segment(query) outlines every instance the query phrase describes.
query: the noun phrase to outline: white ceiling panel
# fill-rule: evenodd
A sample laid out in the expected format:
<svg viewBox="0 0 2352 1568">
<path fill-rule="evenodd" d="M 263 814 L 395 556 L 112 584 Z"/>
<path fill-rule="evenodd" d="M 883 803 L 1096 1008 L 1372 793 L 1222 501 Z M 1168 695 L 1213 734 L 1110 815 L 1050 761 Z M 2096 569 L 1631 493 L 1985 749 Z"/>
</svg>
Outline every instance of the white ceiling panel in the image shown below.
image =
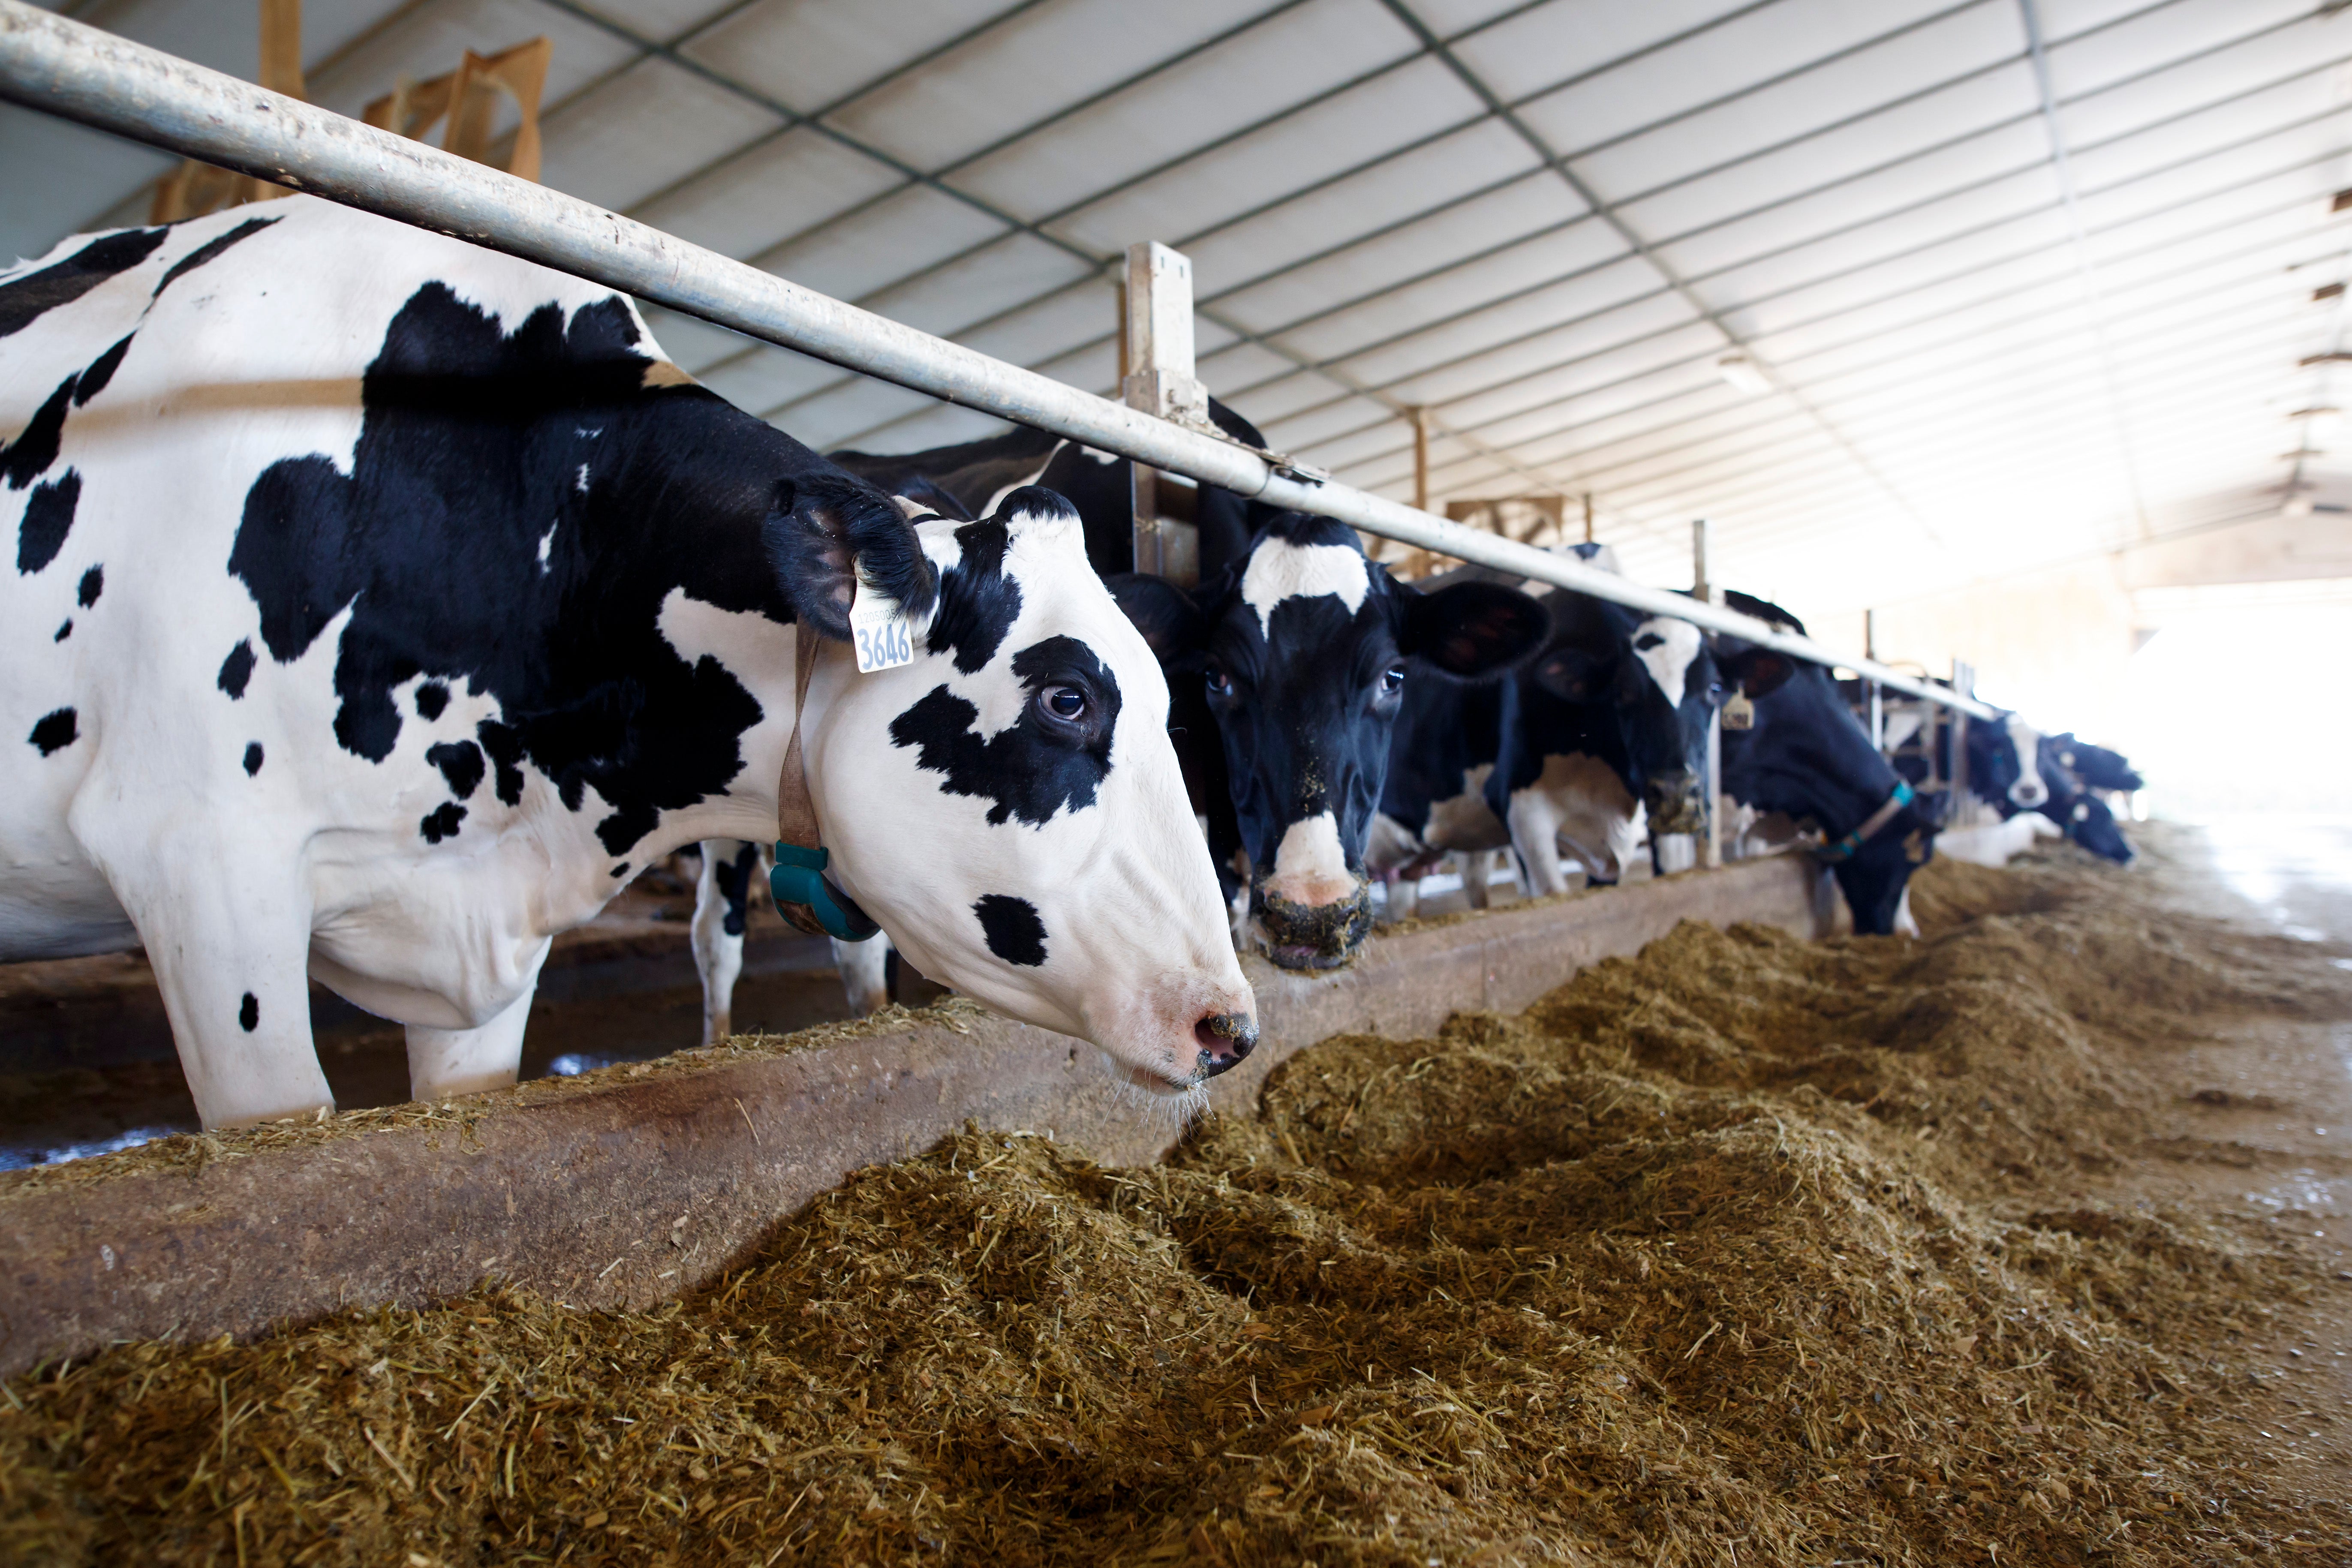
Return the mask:
<svg viewBox="0 0 2352 1568">
<path fill-rule="evenodd" d="M 2265 31 L 2226 49 L 2061 104 L 2058 117 L 2071 150 L 2081 151 L 2229 100 L 2308 78 L 2315 93 L 2304 113 L 2318 112 L 2347 101 L 2347 81 L 2332 73 L 2352 49 L 2352 31 L 2315 21 Z"/>
<path fill-rule="evenodd" d="M 640 302 L 640 308 L 651 335 L 671 360 L 691 374 L 698 374 L 706 368 L 747 350 L 753 342 L 735 332 L 688 316 Z"/>
<path fill-rule="evenodd" d="M 1063 212 L 1129 180 L 1405 57 L 1413 46 L 1411 37 L 1376 0 L 1307 0 L 1225 42 L 1190 57 L 1101 101 L 1091 104 L 959 172 L 962 183 L 1010 209 L 1034 217 Z M 1016 90 L 1025 99 L 1037 94 L 1037 61 L 1008 61 L 1025 79 Z M 1121 30 L 1139 9 L 1117 0 L 1095 0 L 1117 15 Z"/>
<path fill-rule="evenodd" d="M 957 37 L 992 13 L 1009 8 L 1004 0 L 755 0 L 685 42 L 681 52 L 701 63 L 729 73 L 802 113 L 813 113 L 853 97 L 905 63 Z M 620 0 L 604 0 L 603 8 L 621 20 L 637 20 L 638 7 Z M 657 27 L 646 27 L 656 37 L 670 36 Z"/>
<path fill-rule="evenodd" d="M 1374 296 L 1531 234 L 1559 228 L 1585 212 L 1584 205 L 1557 177 L 1545 173 L 1532 176 L 1387 232 L 1239 290 L 1215 297 L 1216 308 L 1265 331 L 1293 324 Z"/>
<path fill-rule="evenodd" d="M 754 256 L 905 183 L 905 177 L 886 164 L 804 126 L 760 141 L 644 204 L 632 215 L 651 225 L 739 259 Z"/>
<path fill-rule="evenodd" d="M 2172 4 L 2154 6 L 2116 23 L 2046 47 L 2053 90 L 2063 102 L 2127 79 L 2163 69 L 2184 58 L 2222 48 L 2267 27 L 2289 24 L 2312 13 L 2311 0 L 2177 0 Z"/>
<path fill-rule="evenodd" d="M 1852 181 L 1903 161 L 1922 158 L 1954 141 L 1954 127 L 2017 121 L 2038 113 L 2039 93 L 2029 65 L 2019 62 L 1980 73 L 1790 144 L 1738 161 L 1624 204 L 1623 214 L 1644 233 L 1662 237 L 1684 235 L 1807 195 L 1839 182 Z"/>
<path fill-rule="evenodd" d="M 1005 225 L 975 208 L 927 187 L 910 187 L 843 221 L 817 228 L 802 238 L 757 258 L 759 266 L 812 289 L 846 298 L 862 298 L 931 266 L 1006 234 Z"/>
<path fill-rule="evenodd" d="M 1013 309 L 1044 295 L 1093 276 L 1093 266 L 1028 235 L 1015 233 L 929 274 L 868 298 L 868 307 L 892 319 L 943 337 L 954 337 L 966 328 Z"/>
<path fill-rule="evenodd" d="M 1056 221 L 1055 231 L 1099 250 L 1119 250 L 1139 239 L 1204 230 L 1281 199 L 1286 192 L 1352 171 L 1371 159 L 1462 126 L 1483 110 L 1479 102 L 1443 64 L 1425 58 L 1413 60 L 1232 141 Z"/>
<path fill-rule="evenodd" d="M 842 373 L 836 366 L 780 348 L 761 343 L 727 361 L 695 372 L 703 384 L 735 405 L 761 415 L 838 380 Z"/>
<path fill-rule="evenodd" d="M 1737 267 L 1749 269 L 1742 290 L 1766 294 L 2057 202 L 2060 190 L 2047 164 L 2047 136 L 2038 120 L 2013 120 L 2004 126 L 1661 246 L 1662 256 L 1690 277 L 1715 278 Z"/>
<path fill-rule="evenodd" d="M 783 126 L 783 120 L 738 96 L 722 90 L 663 58 L 641 61 L 568 102 L 543 123 L 547 144 L 541 177 L 546 184 L 614 210 L 625 210 L 658 191 L 688 179 L 698 172 Z"/>
<path fill-rule="evenodd" d="M 1746 6 L 1743 0 L 1648 0 L 1634 5 L 1613 0 L 1556 0 L 1528 9 L 1460 40 L 1454 46 L 1461 57 L 1507 101 L 1516 101 L 1585 76 L 1717 24 Z"/>
<path fill-rule="evenodd" d="M 1080 282 L 958 334 L 958 340 L 978 350 L 1026 367 L 1091 343 L 1107 340 L 1117 329 L 1118 297 L 1107 281 L 1097 278 Z"/>
<path fill-rule="evenodd" d="M 1583 276 L 1612 263 L 1628 269 L 1628 288 L 1654 288 L 1659 283 L 1653 268 L 1627 257 L 1625 244 L 1614 230 L 1598 219 L 1585 219 L 1387 292 L 1365 302 L 1279 332 L 1280 341 L 1311 361 L 1328 361 L 1421 328 L 1429 322 L 1453 319 L 1497 299 L 1525 299 L 1549 287 L 1556 298 L 1572 298 L 1580 303 L 1594 297 L 1580 287 Z M 1499 330 L 1517 332 L 1517 317 L 1503 321 Z"/>
<path fill-rule="evenodd" d="M 1782 147 L 2022 57 L 2025 44 L 2014 0 L 1979 0 L 1979 4 L 1931 20 L 1765 86 L 1578 156 L 1578 165 L 1602 193 L 1621 199 L 1695 176 L 1725 163 L 1725 149 L 1768 149 Z M 1948 128 L 1957 103 L 1941 110 Z M 1897 155 L 1890 145 L 1879 161 Z"/>
<path fill-rule="evenodd" d="M 1627 256 L 1560 284 L 1524 294 L 1434 328 L 1401 337 L 1346 360 L 1348 372 L 1375 384 L 1389 384 L 1492 350 L 1533 353 L 1516 361 L 1530 365 L 1549 363 L 1619 342 L 1690 318 L 1690 307 L 1668 294 L 1655 269 L 1639 257 Z M 1549 343 L 1538 344 L 1530 334 L 1558 333 Z"/>
<path fill-rule="evenodd" d="M 1452 416 L 1464 424 L 1516 413 L 1677 364 L 1695 356 L 1720 351 L 1721 339 L 1714 326 L 1692 320 L 1673 297 L 1658 297 L 1626 307 L 1620 311 L 1482 358 L 1477 365 L 1457 365 L 1400 386 L 1396 394 L 1409 402 L 1448 405 Z M 1654 330 L 1611 347 L 1585 352 L 1586 343 L 1618 336 L 1618 329 L 1637 321 L 1656 324 Z M 1493 372 L 1515 371 L 1505 379 L 1496 380 Z"/>
<path fill-rule="evenodd" d="M 1950 0 L 1780 0 L 1779 4 L 1737 14 L 1709 27 L 1535 99 L 1521 112 L 1555 149 L 1566 153 L 1592 149 L 1738 94 L 1752 93 L 1766 82 L 1809 67 L 1945 10 Z M 1625 194 L 1603 191 L 1604 198 Z"/>
<path fill-rule="evenodd" d="M 1264 0 L 1204 0 L 1182 5 L 1139 7 L 1112 0 L 1058 0 L 1021 14 L 921 69 L 870 92 L 832 117 L 843 128 L 923 167 L 946 167 L 1023 134 L 1030 127 L 1162 66 L 1168 59 L 1247 22 L 1267 8 Z"/>
<path fill-rule="evenodd" d="M 1182 247 L 1194 264 L 1196 298 L 1230 299 L 1233 290 L 1453 203 L 1453 219 L 1476 229 L 1486 219 L 1462 216 L 1471 201 L 1491 200 L 1502 192 L 1465 201 L 1461 193 L 1505 186 L 1537 164 L 1536 154 L 1497 120 L 1486 120 L 1435 139 L 1182 240 Z M 1544 212 L 1564 215 L 1577 204 L 1557 180 L 1543 176 Z M 1328 307 L 1333 296 L 1320 291 L 1305 300 L 1296 315 Z M 1498 242 L 1517 230 L 1496 234 Z"/>
</svg>

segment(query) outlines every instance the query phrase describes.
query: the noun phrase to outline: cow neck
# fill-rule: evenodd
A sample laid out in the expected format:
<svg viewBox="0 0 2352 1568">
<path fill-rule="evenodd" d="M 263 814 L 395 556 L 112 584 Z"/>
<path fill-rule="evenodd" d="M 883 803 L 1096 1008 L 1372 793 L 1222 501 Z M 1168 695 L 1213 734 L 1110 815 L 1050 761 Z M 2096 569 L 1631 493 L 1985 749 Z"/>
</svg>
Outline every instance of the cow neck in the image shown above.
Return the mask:
<svg viewBox="0 0 2352 1568">
<path fill-rule="evenodd" d="M 1850 857 L 1887 825 L 1915 797 L 1914 789 L 1907 780 L 1898 780 L 1892 794 L 1872 815 L 1843 838 L 1815 852 L 1816 858 L 1829 862 L 1842 861 Z"/>
<path fill-rule="evenodd" d="M 822 833 L 805 775 L 802 737 L 803 716 L 820 639 L 803 619 L 796 623 L 795 691 L 793 725 L 780 773 L 777 790 L 778 841 L 810 851 L 822 850 Z"/>
</svg>

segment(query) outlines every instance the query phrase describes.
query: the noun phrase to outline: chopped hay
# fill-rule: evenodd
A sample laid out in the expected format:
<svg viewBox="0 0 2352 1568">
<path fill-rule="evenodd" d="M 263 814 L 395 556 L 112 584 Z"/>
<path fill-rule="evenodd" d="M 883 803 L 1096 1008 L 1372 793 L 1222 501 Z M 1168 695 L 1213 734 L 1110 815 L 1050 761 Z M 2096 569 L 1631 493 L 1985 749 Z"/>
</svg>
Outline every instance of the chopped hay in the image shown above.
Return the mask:
<svg viewBox="0 0 2352 1568">
<path fill-rule="evenodd" d="M 920 1157 L 866 1170 L 778 1228 L 759 1263 L 651 1313 L 593 1312 L 496 1290 L 433 1311 L 355 1313 L 245 1345 L 130 1345 L 11 1386 L 0 1414 L 0 1558 L 28 1563 L 646 1563 L 952 1561 L 1016 1563 L 2176 1563 L 2339 1561 L 2346 1511 L 2273 1497 L 2228 1416 L 2246 1399 L 2244 1369 L 2214 1358 L 2227 1332 L 2317 1289 L 2325 1272 L 2292 1242 L 2156 1210 L 2050 1199 L 2149 1128 L 2164 1094 L 2154 1063 L 2204 1017 L 2253 1008 L 2344 1014 L 2345 984 L 2292 946 L 2164 911 L 2125 875 L 2048 862 L 2005 874 L 1937 863 L 1916 884 L 1928 939 L 1803 943 L 1764 929 L 1685 926 L 1633 959 L 1601 963 L 1517 1018 L 1461 1014 L 1432 1040 L 1339 1037 L 1284 1065 L 1254 1117 L 1213 1120 L 1167 1167 L 1106 1170 L 1045 1139 L 968 1132 Z"/>
</svg>

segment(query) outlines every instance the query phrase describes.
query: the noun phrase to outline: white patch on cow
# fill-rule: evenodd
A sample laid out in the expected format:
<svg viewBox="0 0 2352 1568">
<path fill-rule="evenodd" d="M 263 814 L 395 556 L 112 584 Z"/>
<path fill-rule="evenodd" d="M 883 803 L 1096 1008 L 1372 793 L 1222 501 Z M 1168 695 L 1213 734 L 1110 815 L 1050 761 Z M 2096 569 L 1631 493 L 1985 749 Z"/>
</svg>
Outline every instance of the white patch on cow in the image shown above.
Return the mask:
<svg viewBox="0 0 2352 1568">
<path fill-rule="evenodd" d="M 1277 846 L 1274 872 L 1265 883 L 1265 893 L 1302 905 L 1318 907 L 1344 901 L 1355 894 L 1358 879 L 1348 866 L 1334 814 L 1328 810 L 1290 824 Z"/>
<path fill-rule="evenodd" d="M 590 490 L 590 471 L 588 464 L 583 463 L 578 466 L 575 476 L 575 489 L 578 493 L 584 494 Z"/>
<path fill-rule="evenodd" d="M 1906 710 L 1887 715 L 1885 723 L 1884 746 L 1887 752 L 1892 753 L 1910 741 L 1921 730 L 1923 716 L 1917 710 Z"/>
<path fill-rule="evenodd" d="M 1465 772 L 1463 791 L 1454 797 L 1433 803 L 1424 837 L 1432 849 L 1456 852 L 1478 852 L 1504 848 L 1509 841 L 1507 829 L 1496 817 L 1486 800 L 1486 785 L 1494 765 L 1484 762 Z"/>
<path fill-rule="evenodd" d="M 560 523 L 551 522 L 538 542 L 537 559 L 541 572 L 544 576 L 551 569 L 551 544 Z"/>
<path fill-rule="evenodd" d="M 1082 455 L 1100 465 L 1108 465 L 1121 460 L 1118 455 L 1082 444 L 1078 449 Z"/>
<path fill-rule="evenodd" d="M 1894 935 L 1916 939 L 1921 936 L 1920 927 L 1912 911 L 1909 899 L 1909 890 L 1906 884 L 1900 896 L 1891 928 Z"/>
<path fill-rule="evenodd" d="M 748 689 L 755 693 L 779 681 L 778 672 L 791 673 L 796 657 L 796 631 L 754 611 L 734 612 L 689 597 L 682 588 L 673 588 L 661 602 L 657 628 L 685 663 L 694 664 L 706 656 L 713 658 Z M 787 737 L 792 716 L 787 712 L 768 712 L 742 740 L 746 751 L 756 749 L 757 738 L 772 733 L 780 748 Z"/>
<path fill-rule="evenodd" d="M 1637 625 L 1633 641 L 1638 657 L 1672 707 L 1679 707 L 1685 696 L 1687 674 L 1702 645 L 1702 635 L 1693 623 L 1668 617 L 1654 617 Z"/>
<path fill-rule="evenodd" d="M 1513 792 L 1507 804 L 1512 841 L 1528 872 L 1531 895 L 1546 896 L 1567 891 L 1562 853 L 1578 862 L 1591 878 L 1618 881 L 1641 839 L 1642 810 L 1613 769 L 1595 758 L 1576 754 L 1546 756 L 1542 772 L 1531 785 Z"/>
<path fill-rule="evenodd" d="M 1260 615 L 1263 634 L 1270 636 L 1271 614 L 1283 601 L 1295 597 L 1337 596 L 1352 615 L 1360 609 L 1370 589 L 1370 563 L 1360 551 L 1347 545 L 1299 545 L 1277 538 L 1265 538 L 1252 552 L 1242 583 L 1243 599 Z"/>
<path fill-rule="evenodd" d="M 2041 734 L 2013 713 L 2005 721 L 2005 727 L 2018 758 L 2020 776 L 2009 791 L 2011 801 L 2021 808 L 2030 810 L 2040 807 L 2049 797 L 2048 789 L 2038 769 L 2038 751 Z"/>
</svg>

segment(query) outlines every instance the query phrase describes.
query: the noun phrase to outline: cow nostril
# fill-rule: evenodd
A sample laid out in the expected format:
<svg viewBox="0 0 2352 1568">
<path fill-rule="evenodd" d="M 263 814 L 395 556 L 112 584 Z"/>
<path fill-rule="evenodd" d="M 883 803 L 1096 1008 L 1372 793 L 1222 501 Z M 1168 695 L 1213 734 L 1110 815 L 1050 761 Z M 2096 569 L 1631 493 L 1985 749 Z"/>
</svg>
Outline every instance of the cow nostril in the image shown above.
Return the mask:
<svg viewBox="0 0 2352 1568">
<path fill-rule="evenodd" d="M 1248 1055 L 1259 1040 L 1258 1028 L 1250 1016 L 1235 1012 L 1205 1016 L 1197 1022 L 1193 1030 L 1198 1048 L 1198 1063 L 1201 1075 L 1205 1078 L 1228 1070 Z"/>
</svg>

